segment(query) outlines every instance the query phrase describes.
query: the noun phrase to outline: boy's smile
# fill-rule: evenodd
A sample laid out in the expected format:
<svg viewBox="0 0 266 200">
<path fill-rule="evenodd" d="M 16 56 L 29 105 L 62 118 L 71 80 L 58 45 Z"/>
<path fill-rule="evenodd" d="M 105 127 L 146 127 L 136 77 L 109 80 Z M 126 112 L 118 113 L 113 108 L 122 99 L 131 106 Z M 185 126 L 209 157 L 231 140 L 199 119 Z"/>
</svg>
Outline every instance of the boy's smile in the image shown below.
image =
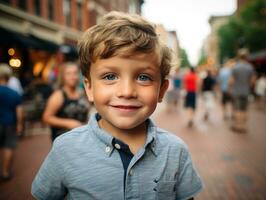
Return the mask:
<svg viewBox="0 0 266 200">
<path fill-rule="evenodd" d="M 90 81 L 85 80 L 86 90 L 89 100 L 94 102 L 95 107 L 101 116 L 101 126 L 110 133 L 119 132 L 131 132 L 131 130 L 135 130 L 143 126 L 146 120 L 154 111 L 158 102 L 162 99 L 165 92 L 168 86 L 168 81 L 164 80 L 162 84 L 160 69 L 158 65 L 157 57 L 153 54 L 140 54 L 133 57 L 124 57 L 116 56 L 105 59 L 99 59 L 94 63 L 92 63 L 90 70 Z"/>
</svg>

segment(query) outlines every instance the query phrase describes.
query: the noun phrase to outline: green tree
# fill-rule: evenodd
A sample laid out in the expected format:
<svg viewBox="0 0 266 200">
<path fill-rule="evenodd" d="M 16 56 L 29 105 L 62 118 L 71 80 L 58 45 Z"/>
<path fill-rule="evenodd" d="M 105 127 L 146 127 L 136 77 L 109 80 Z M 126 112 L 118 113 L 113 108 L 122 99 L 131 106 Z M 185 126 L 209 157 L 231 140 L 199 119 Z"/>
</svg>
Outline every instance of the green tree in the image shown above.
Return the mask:
<svg viewBox="0 0 266 200">
<path fill-rule="evenodd" d="M 239 13 L 231 17 L 227 23 L 218 30 L 219 43 L 220 59 L 221 63 L 225 59 L 234 57 L 237 50 L 238 49 L 243 47 L 247 47 L 251 52 L 255 52 L 266 48 L 266 0 L 252 0 L 242 8 Z"/>
<path fill-rule="evenodd" d="M 220 62 L 223 62 L 224 59 L 232 58 L 235 57 L 236 52 L 239 48 L 243 47 L 243 33 L 244 31 L 242 26 L 239 20 L 234 16 L 233 16 L 229 19 L 228 23 L 223 26 L 218 30 L 219 44 Z"/>
<path fill-rule="evenodd" d="M 180 63 L 180 67 L 182 68 L 186 67 L 190 67 L 191 66 L 189 60 L 185 49 L 181 48 L 180 51 L 180 57 L 179 57 L 181 62 Z"/>
<path fill-rule="evenodd" d="M 256 0 L 252 1 L 249 1 L 251 2 L 240 11 L 240 22 L 242 23 L 244 31 L 243 36 L 245 40 L 245 46 L 249 48 L 251 52 L 257 51 L 266 48 L 266 1 L 264 0 Z"/>
<path fill-rule="evenodd" d="M 202 65 L 207 63 L 207 56 L 204 50 L 203 51 L 203 47 L 201 50 L 200 57 L 198 61 L 198 62 L 197 66 Z"/>
</svg>

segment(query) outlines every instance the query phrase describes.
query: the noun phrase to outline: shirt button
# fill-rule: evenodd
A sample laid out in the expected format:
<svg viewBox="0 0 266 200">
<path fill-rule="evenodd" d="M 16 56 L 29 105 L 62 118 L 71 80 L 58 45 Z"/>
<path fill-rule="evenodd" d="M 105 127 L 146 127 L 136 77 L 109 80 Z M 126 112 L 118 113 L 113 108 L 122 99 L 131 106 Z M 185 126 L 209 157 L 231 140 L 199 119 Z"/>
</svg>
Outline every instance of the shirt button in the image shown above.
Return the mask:
<svg viewBox="0 0 266 200">
<path fill-rule="evenodd" d="M 129 172 L 129 175 L 132 176 L 133 175 L 133 171 L 132 168 Z"/>
<path fill-rule="evenodd" d="M 109 153 L 111 149 L 108 145 L 105 149 L 105 152 L 108 153 Z"/>
<path fill-rule="evenodd" d="M 115 146 L 115 148 L 120 149 L 121 149 L 121 146 L 120 145 L 116 143 Z"/>
</svg>

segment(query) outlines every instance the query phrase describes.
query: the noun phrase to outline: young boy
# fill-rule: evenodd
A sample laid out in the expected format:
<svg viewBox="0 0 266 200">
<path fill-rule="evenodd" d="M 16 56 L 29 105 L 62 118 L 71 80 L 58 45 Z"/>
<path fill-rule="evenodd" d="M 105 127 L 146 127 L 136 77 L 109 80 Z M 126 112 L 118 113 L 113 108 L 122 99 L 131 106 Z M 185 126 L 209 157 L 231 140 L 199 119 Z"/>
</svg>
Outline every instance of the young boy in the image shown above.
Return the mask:
<svg viewBox="0 0 266 200">
<path fill-rule="evenodd" d="M 202 189 L 202 183 L 192 164 L 190 155 L 186 146 L 182 140 L 172 134 L 158 128 L 149 118 L 156 108 L 157 102 L 161 102 L 169 84 L 166 78 L 169 72 L 171 64 L 170 50 L 160 42 L 153 26 L 139 16 L 133 16 L 116 12 L 111 12 L 104 17 L 101 23 L 87 30 L 79 42 L 79 50 L 82 72 L 85 78 L 85 88 L 89 101 L 94 103 L 98 113 L 91 117 L 88 125 L 74 129 L 56 139 L 51 150 L 39 171 L 32 185 L 32 195 L 38 199 L 63 199 L 65 195 L 69 199 L 88 199 L 99 200 L 114 199 L 118 200 L 129 199 L 141 199 L 145 200 L 164 199 L 191 199 Z"/>
</svg>

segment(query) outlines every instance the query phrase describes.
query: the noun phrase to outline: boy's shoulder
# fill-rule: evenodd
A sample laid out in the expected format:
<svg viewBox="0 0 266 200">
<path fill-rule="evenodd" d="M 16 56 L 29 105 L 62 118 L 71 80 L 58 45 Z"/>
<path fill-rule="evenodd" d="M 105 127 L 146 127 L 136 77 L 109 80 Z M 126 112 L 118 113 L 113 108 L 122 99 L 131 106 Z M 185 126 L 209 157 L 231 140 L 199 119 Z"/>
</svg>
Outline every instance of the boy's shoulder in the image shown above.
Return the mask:
<svg viewBox="0 0 266 200">
<path fill-rule="evenodd" d="M 170 132 L 161 128 L 157 127 L 157 131 L 156 129 L 157 135 L 157 140 L 161 147 L 165 147 L 167 146 L 172 149 L 179 150 L 187 150 L 188 148 L 185 142 L 179 137 L 173 133 Z"/>
<path fill-rule="evenodd" d="M 56 138 L 53 144 L 53 146 L 62 150 L 63 149 L 71 149 L 76 147 L 80 147 L 91 142 L 90 132 L 88 124 L 77 128 L 75 128 L 63 134 Z"/>
</svg>

